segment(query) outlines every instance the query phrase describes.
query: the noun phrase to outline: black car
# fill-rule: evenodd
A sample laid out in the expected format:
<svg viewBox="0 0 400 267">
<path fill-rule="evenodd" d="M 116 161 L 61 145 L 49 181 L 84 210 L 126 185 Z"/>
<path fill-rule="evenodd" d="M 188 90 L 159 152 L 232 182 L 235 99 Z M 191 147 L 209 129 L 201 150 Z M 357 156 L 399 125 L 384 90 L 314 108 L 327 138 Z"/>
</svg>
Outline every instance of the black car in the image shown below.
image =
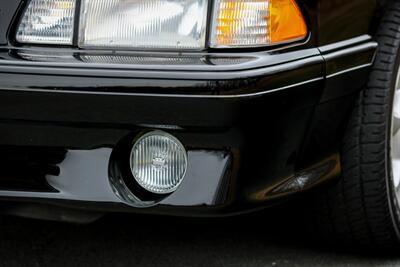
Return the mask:
<svg viewBox="0 0 400 267">
<path fill-rule="evenodd" d="M 319 235 L 346 244 L 390 249 L 400 244 L 400 55 L 400 1 L 362 0 L 0 0 L 0 170 L 0 195 L 3 213 L 45 219 L 56 219 L 77 222 L 89 222 L 108 212 L 126 212 L 189 216 L 226 216 L 249 212 L 303 198 L 312 199 L 302 208 L 310 210 Z"/>
</svg>

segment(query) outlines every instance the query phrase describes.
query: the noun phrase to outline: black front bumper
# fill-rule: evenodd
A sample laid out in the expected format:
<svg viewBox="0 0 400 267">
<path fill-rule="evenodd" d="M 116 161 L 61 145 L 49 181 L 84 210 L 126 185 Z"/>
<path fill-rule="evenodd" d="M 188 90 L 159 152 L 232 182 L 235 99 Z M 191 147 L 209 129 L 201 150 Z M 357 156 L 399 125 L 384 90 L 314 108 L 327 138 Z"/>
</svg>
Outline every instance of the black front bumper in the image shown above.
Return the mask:
<svg viewBox="0 0 400 267">
<path fill-rule="evenodd" d="M 0 196 L 6 200 L 43 202 L 104 211 L 138 211 L 174 214 L 225 214 L 261 207 L 296 191 L 277 195 L 273 193 L 277 186 L 307 172 L 313 172 L 329 161 L 331 165 L 304 190 L 338 174 L 338 149 L 355 94 L 364 84 L 377 46 L 367 35 L 350 40 L 325 47 L 282 53 L 256 52 L 252 53 L 196 54 L 151 54 L 143 53 L 107 54 L 100 51 L 89 54 L 75 50 L 17 49 L 3 48 L 0 53 L 0 144 L 3 148 L 2 162 L 6 171 L 0 177 Z M 120 147 L 129 147 L 133 139 L 140 131 L 159 128 L 178 137 L 188 150 L 188 172 L 183 183 L 177 191 L 154 207 L 143 210 L 128 205 L 113 192 L 109 179 L 113 175 L 112 166 Z"/>
</svg>

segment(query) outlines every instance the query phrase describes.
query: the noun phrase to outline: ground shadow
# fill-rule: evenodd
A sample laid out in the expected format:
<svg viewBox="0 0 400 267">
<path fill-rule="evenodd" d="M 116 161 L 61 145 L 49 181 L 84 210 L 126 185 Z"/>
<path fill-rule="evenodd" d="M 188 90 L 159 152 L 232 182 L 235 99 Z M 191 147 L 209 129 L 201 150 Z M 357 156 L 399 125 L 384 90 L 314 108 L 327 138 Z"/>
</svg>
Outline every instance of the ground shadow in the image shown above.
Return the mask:
<svg viewBox="0 0 400 267">
<path fill-rule="evenodd" d="M 238 217 L 213 219 L 197 218 L 182 218 L 158 216 L 128 215 L 110 215 L 93 224 L 79 225 L 6 217 L 1 220 L 0 265 L 5 266 L 204 266 L 208 267 L 217 266 L 395 266 L 400 264 L 400 260 L 368 257 L 330 251 L 308 238 L 295 216 L 289 215 L 283 211 L 271 211 Z"/>
</svg>

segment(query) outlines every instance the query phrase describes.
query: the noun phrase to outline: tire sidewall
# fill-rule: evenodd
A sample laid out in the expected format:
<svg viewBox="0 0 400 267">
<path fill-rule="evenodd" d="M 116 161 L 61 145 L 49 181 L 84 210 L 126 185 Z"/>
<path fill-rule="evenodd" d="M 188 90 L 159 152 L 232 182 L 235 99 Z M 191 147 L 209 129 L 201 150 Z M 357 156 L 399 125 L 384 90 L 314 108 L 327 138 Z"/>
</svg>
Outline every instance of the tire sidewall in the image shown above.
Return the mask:
<svg viewBox="0 0 400 267">
<path fill-rule="evenodd" d="M 394 100 L 394 96 L 396 89 L 396 84 L 398 73 L 400 70 L 400 42 L 399 40 L 397 51 L 396 58 L 392 72 L 391 79 L 390 87 L 388 91 L 389 95 L 388 99 L 389 103 L 383 103 L 388 105 L 386 120 L 386 156 L 385 160 L 386 170 L 385 169 L 386 177 L 385 176 L 388 194 L 388 199 L 391 215 L 393 222 L 393 226 L 397 236 L 398 240 L 400 240 L 400 209 L 399 200 L 396 194 L 396 189 L 394 186 L 393 170 L 392 166 L 391 157 L 392 124 L 393 108 Z"/>
</svg>

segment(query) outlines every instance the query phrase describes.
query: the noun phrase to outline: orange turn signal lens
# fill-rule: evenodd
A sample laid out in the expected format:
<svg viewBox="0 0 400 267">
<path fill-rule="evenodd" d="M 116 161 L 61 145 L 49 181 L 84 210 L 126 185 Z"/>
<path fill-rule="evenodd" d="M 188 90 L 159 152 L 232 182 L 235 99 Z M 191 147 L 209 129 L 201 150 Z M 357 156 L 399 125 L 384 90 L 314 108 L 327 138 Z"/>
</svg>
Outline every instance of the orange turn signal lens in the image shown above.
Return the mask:
<svg viewBox="0 0 400 267">
<path fill-rule="evenodd" d="M 269 15 L 268 14 L 269 39 L 271 44 L 275 44 L 289 41 L 302 39 L 306 37 L 307 33 L 307 28 L 302 14 L 299 8 L 294 0 L 270 0 L 268 5 Z"/>
<path fill-rule="evenodd" d="M 210 46 L 215 48 L 230 47 L 256 47 L 288 42 L 305 38 L 307 34 L 307 28 L 302 13 L 294 0 L 215 0 L 213 23 L 211 33 Z"/>
</svg>

